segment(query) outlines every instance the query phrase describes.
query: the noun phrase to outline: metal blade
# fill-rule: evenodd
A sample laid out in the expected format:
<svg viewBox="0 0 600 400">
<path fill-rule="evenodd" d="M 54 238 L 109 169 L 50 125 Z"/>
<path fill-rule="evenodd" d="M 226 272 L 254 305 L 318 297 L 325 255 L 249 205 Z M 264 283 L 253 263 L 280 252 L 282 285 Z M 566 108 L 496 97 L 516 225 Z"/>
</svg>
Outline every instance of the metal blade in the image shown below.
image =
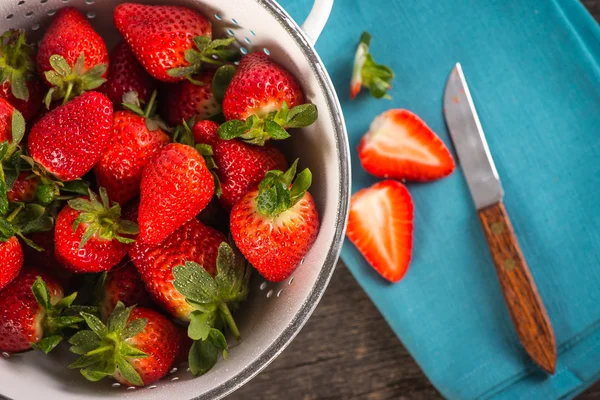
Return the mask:
<svg viewBox="0 0 600 400">
<path fill-rule="evenodd" d="M 504 192 L 474 105 L 460 63 L 457 63 L 451 72 L 447 82 L 444 94 L 444 116 L 455 148 L 469 188 L 477 209 L 481 209 L 496 203 L 502 200 Z"/>
</svg>

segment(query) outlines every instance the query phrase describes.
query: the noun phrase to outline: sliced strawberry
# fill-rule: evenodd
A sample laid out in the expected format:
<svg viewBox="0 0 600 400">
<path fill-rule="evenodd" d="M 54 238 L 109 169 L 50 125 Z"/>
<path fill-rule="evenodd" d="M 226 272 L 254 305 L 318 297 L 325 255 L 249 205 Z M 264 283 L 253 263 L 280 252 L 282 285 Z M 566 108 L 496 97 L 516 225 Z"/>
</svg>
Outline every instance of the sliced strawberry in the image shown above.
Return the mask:
<svg viewBox="0 0 600 400">
<path fill-rule="evenodd" d="M 413 219 L 413 205 L 411 197 L 405 186 L 398 182 L 390 180 L 386 180 L 378 183 L 369 188 L 361 190 L 352 196 L 347 231 L 347 236 L 371 265 L 376 270 L 386 279 L 392 282 L 397 282 L 405 275 L 410 263 L 412 251 Z"/>
<path fill-rule="evenodd" d="M 418 116 L 407 110 L 401 109 L 392 109 L 376 117 L 367 133 L 362 139 L 358 147 L 359 158 L 364 169 L 373 175 L 384 178 L 403 179 L 414 181 L 428 181 L 442 178 L 451 174 L 456 166 L 452 156 L 447 148 L 441 140 Z"/>
</svg>

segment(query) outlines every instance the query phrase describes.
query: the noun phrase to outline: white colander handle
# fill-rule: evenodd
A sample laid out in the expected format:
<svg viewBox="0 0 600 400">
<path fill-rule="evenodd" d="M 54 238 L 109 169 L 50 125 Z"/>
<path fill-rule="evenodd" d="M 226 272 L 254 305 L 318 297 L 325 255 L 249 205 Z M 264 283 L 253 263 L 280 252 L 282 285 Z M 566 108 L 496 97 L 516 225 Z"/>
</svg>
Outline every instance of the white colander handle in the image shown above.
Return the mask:
<svg viewBox="0 0 600 400">
<path fill-rule="evenodd" d="M 316 43 L 322 31 L 326 24 L 331 12 L 334 0 L 314 0 L 313 6 L 308 16 L 302 26 L 303 30 L 310 40 L 313 45 Z"/>
</svg>

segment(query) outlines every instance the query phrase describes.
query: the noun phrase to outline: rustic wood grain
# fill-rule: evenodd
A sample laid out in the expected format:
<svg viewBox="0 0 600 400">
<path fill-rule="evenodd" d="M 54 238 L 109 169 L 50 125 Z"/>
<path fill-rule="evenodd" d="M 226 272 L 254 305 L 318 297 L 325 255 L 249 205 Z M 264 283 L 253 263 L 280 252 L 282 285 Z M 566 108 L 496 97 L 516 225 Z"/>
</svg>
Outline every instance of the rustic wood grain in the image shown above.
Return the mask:
<svg viewBox="0 0 600 400">
<path fill-rule="evenodd" d="M 262 399 L 267 400 L 283 399 L 290 400 L 334 399 L 366 399 L 377 400 L 390 399 L 417 400 L 442 398 L 425 376 L 380 315 L 341 261 L 325 294 L 314 314 L 293 342 L 275 361 L 253 380 L 230 396 L 228 400 Z M 600 400 L 600 381 L 580 396 L 579 400 Z M 596 19 L 600 21 L 600 0 L 581 0 Z"/>
<path fill-rule="evenodd" d="M 502 291 L 517 333 L 523 346 L 535 363 L 548 373 L 553 374 L 556 366 L 556 344 L 553 330 L 548 316 L 519 245 L 507 212 L 502 201 L 478 211 L 483 229 L 496 269 Z"/>
</svg>

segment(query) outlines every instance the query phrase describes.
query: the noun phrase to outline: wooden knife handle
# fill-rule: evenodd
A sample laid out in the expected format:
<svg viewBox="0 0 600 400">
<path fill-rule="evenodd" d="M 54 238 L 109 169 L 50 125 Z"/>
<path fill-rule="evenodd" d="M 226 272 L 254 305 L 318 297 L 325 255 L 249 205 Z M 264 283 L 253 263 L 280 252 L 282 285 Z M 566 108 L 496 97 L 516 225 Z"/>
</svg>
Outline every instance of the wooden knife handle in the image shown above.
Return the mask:
<svg viewBox="0 0 600 400">
<path fill-rule="evenodd" d="M 555 372 L 556 358 L 556 344 L 553 330 L 547 314 L 520 248 L 508 215 L 503 203 L 500 202 L 478 211 L 495 266 L 505 300 L 518 335 L 522 344 L 529 355 L 542 369 L 551 374 Z"/>
</svg>

